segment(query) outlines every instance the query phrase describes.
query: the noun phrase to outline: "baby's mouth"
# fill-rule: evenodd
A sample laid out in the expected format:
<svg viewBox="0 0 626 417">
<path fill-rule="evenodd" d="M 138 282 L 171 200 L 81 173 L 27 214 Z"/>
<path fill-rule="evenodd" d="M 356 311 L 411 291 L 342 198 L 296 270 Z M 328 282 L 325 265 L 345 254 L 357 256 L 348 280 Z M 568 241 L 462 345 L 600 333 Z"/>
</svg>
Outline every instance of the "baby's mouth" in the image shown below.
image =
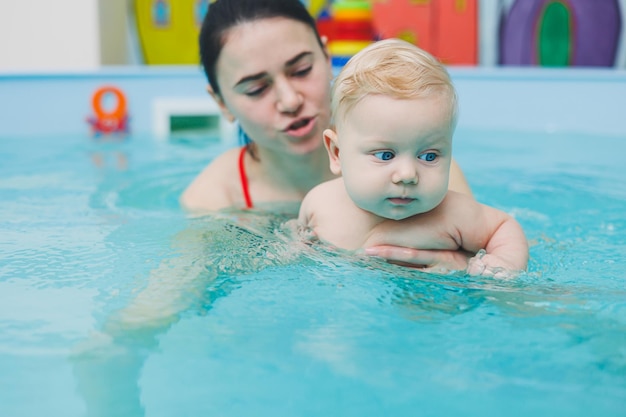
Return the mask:
<svg viewBox="0 0 626 417">
<path fill-rule="evenodd" d="M 395 198 L 389 198 L 388 200 L 392 203 L 396 205 L 406 205 L 411 203 L 412 202 L 416 200 L 412 198 L 402 197 L 397 197 Z"/>
</svg>

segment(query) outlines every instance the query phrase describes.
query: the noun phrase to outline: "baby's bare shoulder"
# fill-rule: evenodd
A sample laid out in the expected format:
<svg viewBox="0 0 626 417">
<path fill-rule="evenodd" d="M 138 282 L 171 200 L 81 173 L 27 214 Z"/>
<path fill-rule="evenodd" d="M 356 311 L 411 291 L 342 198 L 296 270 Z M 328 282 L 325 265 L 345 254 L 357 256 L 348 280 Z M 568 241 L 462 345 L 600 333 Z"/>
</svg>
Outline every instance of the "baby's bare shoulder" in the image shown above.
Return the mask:
<svg viewBox="0 0 626 417">
<path fill-rule="evenodd" d="M 482 211 L 487 207 L 468 195 L 453 191 L 448 191 L 439 208 L 446 212 L 456 213 L 461 212 L 471 213 L 475 214 Z"/>
<path fill-rule="evenodd" d="M 335 211 L 344 197 L 342 196 L 346 193 L 342 178 L 337 178 L 317 185 L 308 192 L 303 200 L 301 208 L 301 213 L 305 213 L 310 216 L 315 215 L 320 215 L 331 209 Z"/>
<path fill-rule="evenodd" d="M 330 191 L 334 191 L 338 189 L 345 189 L 343 178 L 339 177 L 339 178 L 332 179 L 321 183 L 314 187 L 310 192 L 321 193 Z"/>
</svg>

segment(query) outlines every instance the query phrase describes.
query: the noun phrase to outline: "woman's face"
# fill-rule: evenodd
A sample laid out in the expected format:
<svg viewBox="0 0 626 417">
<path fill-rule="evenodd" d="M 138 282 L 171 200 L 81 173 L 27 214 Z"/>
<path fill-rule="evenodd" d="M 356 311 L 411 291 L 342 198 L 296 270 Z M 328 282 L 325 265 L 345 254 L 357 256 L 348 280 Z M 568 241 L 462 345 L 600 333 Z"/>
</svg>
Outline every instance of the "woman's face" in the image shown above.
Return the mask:
<svg viewBox="0 0 626 417">
<path fill-rule="evenodd" d="M 217 81 L 220 88 L 220 97 L 216 97 L 225 115 L 238 121 L 243 129 L 258 146 L 277 152 L 304 155 L 322 147 L 322 132 L 330 124 L 330 83 L 332 75 L 330 60 L 324 53 L 311 28 L 301 22 L 284 18 L 269 18 L 241 24 L 230 29 L 217 63 Z"/>
</svg>

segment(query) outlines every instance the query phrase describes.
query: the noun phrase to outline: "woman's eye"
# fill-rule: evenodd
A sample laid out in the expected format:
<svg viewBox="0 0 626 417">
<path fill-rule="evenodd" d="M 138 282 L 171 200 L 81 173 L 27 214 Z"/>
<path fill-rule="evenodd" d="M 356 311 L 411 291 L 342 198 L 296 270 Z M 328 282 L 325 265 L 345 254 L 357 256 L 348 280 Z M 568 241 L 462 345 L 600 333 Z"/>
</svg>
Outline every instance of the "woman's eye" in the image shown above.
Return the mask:
<svg viewBox="0 0 626 417">
<path fill-rule="evenodd" d="M 375 157 L 381 160 L 386 161 L 393 159 L 395 155 L 390 151 L 381 151 L 373 154 Z"/>
<path fill-rule="evenodd" d="M 308 75 L 312 70 L 313 67 L 312 66 L 308 66 L 306 67 L 293 72 L 293 76 L 298 77 L 304 77 Z"/>
<path fill-rule="evenodd" d="M 418 156 L 418 158 L 424 161 L 430 162 L 434 161 L 437 157 L 437 154 L 433 152 L 428 152 Z"/>
<path fill-rule="evenodd" d="M 266 90 L 267 86 L 263 85 L 258 87 L 252 88 L 246 91 L 245 94 L 246 95 L 250 97 L 255 97 L 260 95 Z"/>
</svg>

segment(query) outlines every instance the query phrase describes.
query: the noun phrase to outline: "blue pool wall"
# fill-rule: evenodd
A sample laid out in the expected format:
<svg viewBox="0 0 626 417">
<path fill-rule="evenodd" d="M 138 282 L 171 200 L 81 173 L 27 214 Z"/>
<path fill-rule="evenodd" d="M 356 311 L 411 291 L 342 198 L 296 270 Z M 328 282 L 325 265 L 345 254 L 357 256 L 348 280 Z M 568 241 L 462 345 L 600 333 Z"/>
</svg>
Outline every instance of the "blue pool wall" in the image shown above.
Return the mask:
<svg viewBox="0 0 626 417">
<path fill-rule="evenodd" d="M 458 91 L 460 106 L 459 129 L 482 129 L 589 133 L 616 136 L 626 136 L 626 71 L 611 69 L 597 69 L 497 68 L 451 67 L 450 73 Z M 155 100 L 206 100 L 207 107 L 215 106 L 206 92 L 206 79 L 198 67 L 154 67 L 114 67 L 90 72 L 40 73 L 0 73 L 0 137 L 91 133 L 90 127 L 86 120 L 92 114 L 91 99 L 96 89 L 109 85 L 117 87 L 125 93 L 128 102 L 131 134 L 148 134 L 154 131 L 155 117 L 153 109 Z"/>
</svg>

